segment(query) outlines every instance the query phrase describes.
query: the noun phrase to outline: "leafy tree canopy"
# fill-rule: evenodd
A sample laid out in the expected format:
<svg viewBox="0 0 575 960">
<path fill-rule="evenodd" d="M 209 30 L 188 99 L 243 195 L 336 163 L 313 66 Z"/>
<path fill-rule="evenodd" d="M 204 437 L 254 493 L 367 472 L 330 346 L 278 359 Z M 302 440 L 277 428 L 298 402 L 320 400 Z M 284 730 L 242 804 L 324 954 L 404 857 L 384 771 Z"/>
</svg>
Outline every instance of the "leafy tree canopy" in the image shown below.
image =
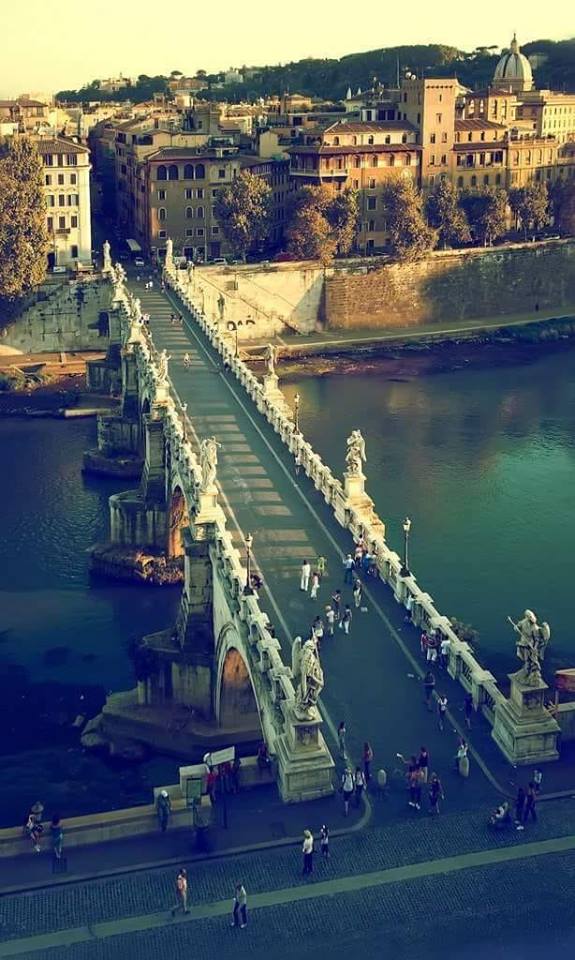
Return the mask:
<svg viewBox="0 0 575 960">
<path fill-rule="evenodd" d="M 15 136 L 0 144 L 0 296 L 12 301 L 43 281 L 46 271 L 48 240 L 46 222 L 46 210 L 43 187 L 43 169 L 41 160 L 32 141 L 27 137 Z"/>
<path fill-rule="evenodd" d="M 271 188 L 263 178 L 244 170 L 231 184 L 220 191 L 215 206 L 216 215 L 221 224 L 224 235 L 230 244 L 236 256 L 243 258 L 249 251 L 265 240 L 269 230 L 271 206 Z"/>
<path fill-rule="evenodd" d="M 434 231 L 427 223 L 422 212 L 422 197 L 410 178 L 400 177 L 389 183 L 383 193 L 391 250 L 396 257 L 403 260 L 417 260 L 429 253 L 435 245 L 436 235 Z"/>
</svg>

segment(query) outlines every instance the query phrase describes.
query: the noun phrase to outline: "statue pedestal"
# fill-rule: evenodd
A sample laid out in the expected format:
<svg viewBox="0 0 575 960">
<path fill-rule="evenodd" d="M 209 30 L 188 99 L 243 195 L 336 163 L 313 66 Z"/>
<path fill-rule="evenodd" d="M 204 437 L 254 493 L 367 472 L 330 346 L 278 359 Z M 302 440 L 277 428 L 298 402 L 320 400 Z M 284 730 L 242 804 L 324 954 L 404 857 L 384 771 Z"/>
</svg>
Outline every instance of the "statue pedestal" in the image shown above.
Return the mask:
<svg viewBox="0 0 575 960">
<path fill-rule="evenodd" d="M 287 405 L 285 397 L 279 387 L 279 379 L 276 373 L 267 373 L 263 379 L 263 397 L 278 407 L 284 412 L 287 412 Z"/>
<path fill-rule="evenodd" d="M 322 721 L 318 711 L 314 710 L 313 719 L 301 720 L 295 714 L 293 701 L 283 702 L 282 707 L 284 714 L 284 733 L 277 739 L 275 744 L 278 766 L 278 783 L 281 796 L 284 802 L 293 803 L 315 799 L 333 794 L 332 772 L 334 768 L 334 762 L 326 745 L 320 729 Z"/>
<path fill-rule="evenodd" d="M 198 505 L 193 517 L 193 526 L 199 526 L 215 522 L 217 512 L 218 504 L 217 500 L 218 496 L 217 488 L 213 486 L 199 493 L 198 498 Z"/>
<path fill-rule="evenodd" d="M 497 706 L 492 736 L 508 760 L 514 765 L 524 765 L 548 762 L 558 758 L 557 739 L 560 732 L 559 725 L 544 707 L 545 696 L 548 686 L 542 679 L 533 684 L 526 683 L 522 670 L 510 675 L 511 687 L 510 698 Z"/>
<path fill-rule="evenodd" d="M 343 495 L 338 496 L 334 509 L 336 518 L 342 526 L 347 526 L 349 519 L 349 511 L 353 511 L 370 529 L 372 535 L 385 537 L 385 525 L 375 513 L 373 501 L 365 491 L 365 482 L 366 478 L 363 473 L 357 474 L 344 471 Z"/>
</svg>

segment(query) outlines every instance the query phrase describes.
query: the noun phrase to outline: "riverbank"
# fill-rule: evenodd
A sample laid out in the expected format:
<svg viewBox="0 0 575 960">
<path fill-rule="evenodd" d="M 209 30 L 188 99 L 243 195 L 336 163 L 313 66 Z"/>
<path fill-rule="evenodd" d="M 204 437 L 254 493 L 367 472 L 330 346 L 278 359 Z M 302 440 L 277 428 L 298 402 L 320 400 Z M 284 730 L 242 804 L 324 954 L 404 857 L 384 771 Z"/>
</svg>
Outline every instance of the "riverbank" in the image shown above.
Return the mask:
<svg viewBox="0 0 575 960">
<path fill-rule="evenodd" d="M 114 401 L 109 397 L 85 393 L 85 373 L 63 373 L 59 375 L 52 375 L 45 381 L 18 387 L 0 392 L 0 417 L 40 417 L 61 418 L 94 416 L 107 410 L 114 406 Z"/>
<path fill-rule="evenodd" d="M 277 342 L 280 358 L 278 367 L 282 382 L 289 382 L 305 377 L 323 377 L 335 374 L 377 375 L 387 380 L 400 380 L 440 373 L 531 363 L 543 355 L 568 349 L 575 344 L 575 316 L 519 324 L 509 327 L 484 328 L 454 333 L 446 331 L 436 333 L 428 330 L 401 336 L 352 338 L 344 342 L 318 341 L 307 343 L 284 338 Z M 247 361 L 257 375 L 263 369 L 263 345 L 247 348 Z"/>
</svg>

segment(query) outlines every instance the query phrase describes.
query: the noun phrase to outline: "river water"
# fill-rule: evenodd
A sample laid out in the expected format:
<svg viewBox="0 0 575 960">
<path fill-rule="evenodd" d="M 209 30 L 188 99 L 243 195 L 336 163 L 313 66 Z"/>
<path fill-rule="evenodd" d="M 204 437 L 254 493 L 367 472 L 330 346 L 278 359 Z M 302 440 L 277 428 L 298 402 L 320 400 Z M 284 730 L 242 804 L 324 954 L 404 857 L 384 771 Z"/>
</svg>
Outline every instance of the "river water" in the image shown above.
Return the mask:
<svg viewBox="0 0 575 960">
<path fill-rule="evenodd" d="M 354 427 L 361 427 L 367 444 L 367 488 L 387 526 L 389 543 L 401 553 L 401 522 L 406 514 L 413 520 L 409 563 L 421 585 L 433 596 L 440 611 L 469 623 L 479 632 L 477 655 L 501 679 L 515 667 L 513 635 L 505 616 L 517 617 L 527 605 L 550 622 L 553 632 L 547 672 L 557 666 L 575 666 L 575 637 L 572 630 L 572 552 L 575 534 L 575 350 L 569 347 L 553 352 L 523 354 L 520 362 L 492 363 L 489 351 L 478 368 L 416 376 L 403 372 L 303 377 L 284 386 L 289 399 L 300 392 L 302 428 L 320 454 L 341 475 L 346 437 Z M 174 618 L 179 590 L 138 587 L 92 580 L 89 574 L 87 548 L 108 535 L 108 495 L 123 488 L 118 482 L 83 478 L 80 469 L 83 450 L 95 443 L 94 421 L 0 420 L 2 463 L 0 474 L 0 747 L 1 781 L 0 826 L 19 822 L 36 798 L 65 815 L 147 801 L 151 784 L 175 782 L 177 762 L 162 757 L 140 764 L 113 763 L 81 750 L 70 720 L 77 714 L 95 715 L 108 692 L 134 686 L 125 646 L 127 639 L 166 627 Z"/>
<path fill-rule="evenodd" d="M 507 673 L 517 668 L 512 627 L 505 622 L 508 614 L 515 619 L 529 606 L 553 628 L 546 675 L 558 666 L 575 666 L 575 632 L 572 624 L 575 527 L 575 349 L 567 344 L 551 352 L 519 351 L 513 360 L 504 361 L 501 349 L 486 348 L 481 366 L 422 376 L 387 377 L 386 373 L 301 377 L 284 388 L 291 402 L 297 389 L 301 397 L 300 424 L 311 444 L 340 476 L 344 467 L 345 439 L 353 428 L 361 428 L 367 445 L 366 488 L 387 528 L 387 541 L 401 555 L 403 539 L 402 520 L 411 517 L 410 566 L 422 587 L 433 597 L 440 612 L 471 624 L 479 633 L 476 649 L 481 662 L 505 682 Z"/>
<path fill-rule="evenodd" d="M 135 686 L 125 647 L 127 639 L 169 626 L 178 602 L 178 591 L 170 588 L 155 589 L 92 580 L 88 571 L 88 547 L 108 536 L 108 496 L 123 488 L 117 481 L 85 479 L 81 473 L 82 451 L 95 444 L 95 421 L 0 420 L 0 448 L 2 452 L 0 475 L 0 750 L 0 827 L 21 822 L 33 800 L 41 799 L 49 810 L 68 815 L 149 801 L 151 784 L 175 782 L 177 763 L 161 757 L 139 765 L 105 761 L 81 750 L 71 722 L 79 713 L 90 717 L 99 711 L 107 692 Z"/>
</svg>

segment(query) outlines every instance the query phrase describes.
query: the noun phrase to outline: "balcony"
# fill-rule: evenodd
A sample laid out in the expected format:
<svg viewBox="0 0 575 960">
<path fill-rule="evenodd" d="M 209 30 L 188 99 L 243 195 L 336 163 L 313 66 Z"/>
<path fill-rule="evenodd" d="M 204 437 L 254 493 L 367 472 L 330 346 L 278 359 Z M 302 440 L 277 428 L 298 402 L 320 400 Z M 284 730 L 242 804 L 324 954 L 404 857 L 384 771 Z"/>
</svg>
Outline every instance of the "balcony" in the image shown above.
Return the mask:
<svg viewBox="0 0 575 960">
<path fill-rule="evenodd" d="M 300 177 L 331 180 L 340 179 L 347 179 L 348 175 L 348 169 L 313 169 L 290 169 L 290 175 L 298 178 Z"/>
</svg>

